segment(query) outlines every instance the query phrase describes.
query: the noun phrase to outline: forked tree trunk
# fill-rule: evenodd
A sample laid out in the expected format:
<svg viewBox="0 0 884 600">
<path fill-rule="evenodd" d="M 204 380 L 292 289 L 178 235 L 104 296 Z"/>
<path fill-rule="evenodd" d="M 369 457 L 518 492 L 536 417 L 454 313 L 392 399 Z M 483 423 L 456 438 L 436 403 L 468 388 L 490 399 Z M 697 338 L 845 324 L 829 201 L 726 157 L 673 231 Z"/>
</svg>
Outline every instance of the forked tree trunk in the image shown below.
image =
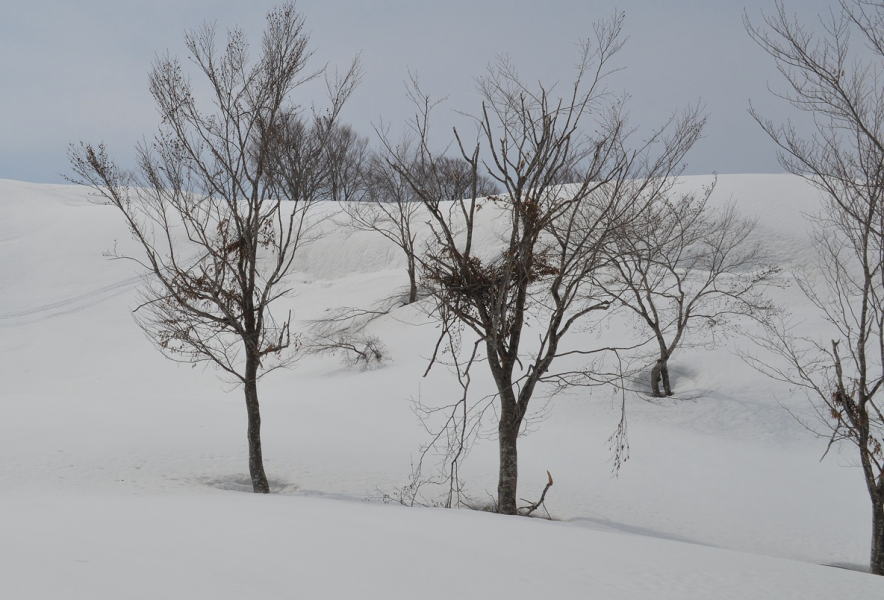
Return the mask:
<svg viewBox="0 0 884 600">
<path fill-rule="evenodd" d="M 264 470 L 262 453 L 261 436 L 261 421 L 256 379 L 257 373 L 257 359 L 248 357 L 246 367 L 245 396 L 248 420 L 247 433 L 249 448 L 249 470 L 254 493 L 269 493 L 269 484 Z"/>
<path fill-rule="evenodd" d="M 501 417 L 498 428 L 499 434 L 499 453 L 500 457 L 499 468 L 498 495 L 498 512 L 511 515 L 517 514 L 517 503 L 518 459 L 517 455 L 518 425 L 514 420 L 504 413 Z"/>
<path fill-rule="evenodd" d="M 658 397 L 669 396 L 673 395 L 670 382 L 668 370 L 668 360 L 665 358 L 660 358 L 656 360 L 651 372 L 651 387 L 653 396 Z M 661 380 L 663 385 L 663 391 L 661 394 L 660 385 Z"/>
<path fill-rule="evenodd" d="M 870 573 L 878 575 L 884 575 L 884 504 L 873 501 L 872 537 L 871 544 Z"/>
</svg>

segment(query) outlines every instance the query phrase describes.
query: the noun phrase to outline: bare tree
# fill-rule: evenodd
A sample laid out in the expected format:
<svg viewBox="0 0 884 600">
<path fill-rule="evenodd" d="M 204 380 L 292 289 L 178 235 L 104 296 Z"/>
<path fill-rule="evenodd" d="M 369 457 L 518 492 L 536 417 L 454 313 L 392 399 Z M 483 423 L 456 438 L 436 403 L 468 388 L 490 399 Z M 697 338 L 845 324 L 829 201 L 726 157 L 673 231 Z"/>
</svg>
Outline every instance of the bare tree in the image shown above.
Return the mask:
<svg viewBox="0 0 884 600">
<path fill-rule="evenodd" d="M 462 158 L 443 155 L 435 156 L 431 165 L 424 160 L 416 159 L 414 167 L 415 172 L 420 174 L 422 169 L 428 171 L 422 176 L 433 179 L 440 195 L 450 200 L 457 200 L 474 197 L 483 198 L 493 196 L 498 193 L 498 186 L 494 180 L 482 173 L 473 173 L 469 162 L 465 162 Z"/>
<path fill-rule="evenodd" d="M 446 156 L 434 157 L 433 172 L 424 174 L 419 171 L 427 166 L 414 158 L 411 144 L 404 142 L 396 149 L 397 157 L 393 162 L 380 155 L 373 155 L 367 160 L 361 177 L 362 193 L 355 201 L 343 204 L 343 209 L 349 219 L 347 224 L 355 229 L 376 232 L 397 246 L 404 253 L 409 284 L 405 305 L 417 301 L 419 294 L 417 261 L 415 257 L 417 240 L 417 223 L 422 207 L 409 184 L 396 168 L 396 164 L 412 164 L 415 176 L 421 179 L 428 176 L 438 177 L 439 193 L 452 200 L 464 198 L 472 192 L 471 174 L 467 163 Z M 484 196 L 492 195 L 497 190 L 492 181 L 480 176 L 477 187 L 477 194 Z"/>
<path fill-rule="evenodd" d="M 190 363 L 211 363 L 243 385 L 248 422 L 249 470 L 254 492 L 269 492 L 262 456 L 257 380 L 286 361 L 298 338 L 291 331 L 291 315 L 278 314 L 271 309 L 286 292 L 285 281 L 299 247 L 305 240 L 308 210 L 326 185 L 328 172 L 327 150 L 339 111 L 356 81 L 356 64 L 336 83 L 330 83 L 331 105 L 325 113 L 301 118 L 288 102 L 294 89 L 317 74 L 305 71 L 310 52 L 302 18 L 290 4 L 269 12 L 258 59 L 250 63 L 244 33 L 232 29 L 221 52 L 216 51 L 214 27 L 207 26 L 185 37 L 190 58 L 210 85 L 209 112 L 201 108 L 178 60 L 161 58 L 150 73 L 150 90 L 162 117 L 162 127 L 151 143 L 138 147 L 138 172 L 127 172 L 114 165 L 103 147 L 84 144 L 71 148 L 72 167 L 79 181 L 91 186 L 122 214 L 141 255 L 130 257 L 145 269 L 149 277 L 137 321 L 165 355 Z"/>
<path fill-rule="evenodd" d="M 714 182 L 699 193 L 691 192 L 676 197 L 668 188 L 647 207 L 643 207 L 612 240 L 607 249 L 608 266 L 597 283 L 632 313 L 651 332 L 659 352 L 649 375 L 653 396 L 673 395 L 667 364 L 673 354 L 684 342 L 686 333 L 701 323 L 707 335 L 728 330 L 733 317 L 745 316 L 760 318 L 772 311 L 771 302 L 762 295 L 761 288 L 771 283 L 779 268 L 765 264 L 760 244 L 751 240 L 754 223 L 737 215 L 733 206 L 715 212 L 706 205 L 714 188 Z M 659 390 L 662 379 L 663 393 Z"/>
<path fill-rule="evenodd" d="M 778 147 L 781 162 L 787 170 L 808 180 L 821 192 L 825 202 L 816 220 L 815 244 L 818 258 L 818 278 L 796 275 L 799 286 L 829 326 L 828 340 L 801 332 L 788 323 L 770 323 L 762 344 L 780 358 L 778 362 L 751 361 L 764 372 L 804 389 L 813 400 L 830 445 L 842 440 L 855 445 L 872 506 L 871 572 L 884 576 L 884 416 L 880 399 L 884 374 L 884 173 L 883 125 L 884 121 L 884 3 L 864 0 L 843 0 L 838 9 L 822 19 L 823 35 L 815 35 L 788 15 L 782 3 L 757 26 L 746 17 L 746 27 L 753 40 L 773 58 L 786 83 L 780 97 L 812 117 L 813 133 L 802 137 L 790 122 L 780 126 L 752 111 L 753 116 Z M 859 51 L 850 36 L 857 35 L 863 44 Z"/>
<path fill-rule="evenodd" d="M 326 151 L 326 158 L 329 166 L 328 187 L 328 195 L 330 199 L 339 202 L 348 202 L 362 200 L 365 193 L 364 180 L 367 163 L 370 157 L 368 150 L 368 139 L 359 135 L 348 125 L 337 125 L 331 129 Z"/>
<path fill-rule="evenodd" d="M 418 283 L 415 256 L 415 247 L 417 236 L 415 220 L 421 206 L 414 198 L 410 188 L 395 169 L 385 160 L 377 156 L 372 156 L 367 162 L 361 179 L 362 193 L 358 201 L 343 204 L 342 209 L 348 219 L 346 225 L 358 230 L 371 231 L 381 235 L 401 250 L 406 260 L 406 271 L 408 276 L 409 286 L 405 304 L 414 303 L 418 298 Z"/>
<path fill-rule="evenodd" d="M 417 162 L 404 164 L 393 151 L 390 158 L 423 205 L 431 228 L 429 248 L 418 255 L 423 276 L 442 322 L 460 324 L 476 333 L 496 389 L 499 454 L 497 511 L 517 515 L 517 442 L 537 386 L 553 377 L 551 367 L 556 359 L 581 350 L 567 350 L 561 343 L 571 329 L 587 315 L 608 308 L 611 299 L 591 291 L 593 275 L 603 261 L 604 249 L 617 225 L 656 194 L 698 136 L 702 123 L 691 114 L 652 134 L 640 148 L 629 151 L 619 102 L 609 112 L 598 108 L 605 98 L 603 84 L 611 58 L 621 46 L 622 14 L 595 27 L 595 37 L 584 44 L 575 77 L 561 98 L 544 85 L 528 89 L 508 62 L 500 62 L 480 81 L 484 101 L 477 119 L 478 141 L 470 146 L 455 128 L 455 141 L 471 173 L 471 193 L 452 202 L 444 187 L 444 174 L 431 147 L 428 126 L 431 102 L 424 97 L 413 125 L 419 137 Z M 501 245 L 492 255 L 474 245 L 479 209 L 499 211 L 499 221 L 507 223 Z M 479 203 L 478 173 L 484 173 L 503 189 L 501 195 Z M 526 342 L 526 320 L 537 323 L 539 340 Z M 559 185 L 563 173 L 580 174 L 571 186 Z M 584 133 L 588 121 L 595 125 L 595 134 Z M 661 148 L 654 159 L 650 157 L 657 145 Z M 455 330 L 447 324 L 442 331 Z"/>
</svg>

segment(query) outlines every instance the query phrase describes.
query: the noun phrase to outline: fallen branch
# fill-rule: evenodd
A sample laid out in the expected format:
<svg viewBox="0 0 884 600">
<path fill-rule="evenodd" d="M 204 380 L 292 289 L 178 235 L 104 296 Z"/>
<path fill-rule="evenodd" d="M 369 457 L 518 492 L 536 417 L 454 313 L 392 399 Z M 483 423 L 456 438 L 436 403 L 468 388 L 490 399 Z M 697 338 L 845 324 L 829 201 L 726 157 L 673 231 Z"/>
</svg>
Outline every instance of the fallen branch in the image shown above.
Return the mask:
<svg viewBox="0 0 884 600">
<path fill-rule="evenodd" d="M 522 516 L 529 516 L 541 506 L 544 506 L 544 510 L 546 510 L 544 504 L 546 495 L 549 488 L 553 485 L 554 481 L 549 471 L 547 471 L 548 480 L 539 498 L 536 502 L 532 503 L 525 499 L 521 499 L 525 502 L 529 502 L 528 506 L 520 507 L 519 511 Z M 547 510 L 547 516 L 551 518 Z"/>
</svg>

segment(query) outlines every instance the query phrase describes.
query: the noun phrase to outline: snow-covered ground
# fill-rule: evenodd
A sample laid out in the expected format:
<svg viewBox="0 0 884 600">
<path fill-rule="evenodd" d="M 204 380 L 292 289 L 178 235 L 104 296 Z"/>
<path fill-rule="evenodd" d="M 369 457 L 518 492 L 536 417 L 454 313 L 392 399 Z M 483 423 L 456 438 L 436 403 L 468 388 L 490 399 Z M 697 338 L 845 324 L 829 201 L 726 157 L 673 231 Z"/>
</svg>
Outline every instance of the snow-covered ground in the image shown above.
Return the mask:
<svg viewBox="0 0 884 600">
<path fill-rule="evenodd" d="M 672 368 L 679 395 L 660 402 L 634 398 L 627 404 L 631 458 L 616 478 L 611 475 L 607 440 L 620 414 L 616 399 L 607 391 L 576 392 L 549 399 L 544 419 L 520 444 L 520 492 L 535 498 L 550 469 L 556 480 L 546 503 L 556 521 L 510 518 L 468 510 L 408 509 L 379 500 L 406 482 L 416 450 L 427 437 L 412 410 L 412 400 L 444 404 L 458 391 L 443 368 L 421 378 L 437 332 L 420 307 L 398 308 L 369 325 L 388 350 L 389 360 L 380 368 L 358 371 L 334 357 L 309 357 L 261 382 L 266 467 L 275 493 L 267 497 L 246 493 L 245 412 L 240 391 L 212 371 L 175 364 L 160 356 L 131 319 L 139 280 L 133 263 L 106 259 L 104 250 L 132 247 L 115 209 L 91 203 L 85 189 L 0 180 L 0 537 L 0 595 L 11 598 L 186 598 L 295 597 L 722 598 L 884 598 L 884 579 L 825 565 L 862 566 L 867 560 L 871 507 L 849 449 L 818 462 L 825 443 L 811 436 L 784 410 L 807 411 L 801 397 L 750 370 L 736 354 L 753 346 L 736 337 L 714 350 L 698 346 L 675 357 Z M 401 259 L 384 239 L 327 222 L 327 235 L 306 248 L 293 279 L 292 307 L 302 323 L 342 306 L 371 307 L 405 285 Z M 785 175 L 720 176 L 715 201 L 733 200 L 744 213 L 760 218 L 758 233 L 786 267 L 808 263 L 807 229 L 798 214 L 815 209 L 815 193 L 798 179 Z M 495 489 L 496 449 L 493 440 L 480 440 L 465 467 L 468 492 L 481 501 Z M 811 312 L 795 287 L 776 291 L 778 298 L 812 327 Z M 700 186 L 708 178 L 686 178 L 685 186 Z"/>
</svg>

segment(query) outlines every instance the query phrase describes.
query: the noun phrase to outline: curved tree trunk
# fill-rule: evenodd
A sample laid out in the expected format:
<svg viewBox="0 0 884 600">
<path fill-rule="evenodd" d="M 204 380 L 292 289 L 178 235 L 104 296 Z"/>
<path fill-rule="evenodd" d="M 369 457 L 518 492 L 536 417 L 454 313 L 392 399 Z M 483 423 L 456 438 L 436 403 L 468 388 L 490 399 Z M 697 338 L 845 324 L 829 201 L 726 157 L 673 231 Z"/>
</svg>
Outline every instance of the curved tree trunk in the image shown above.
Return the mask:
<svg viewBox="0 0 884 600">
<path fill-rule="evenodd" d="M 502 411 L 498 429 L 499 435 L 499 451 L 500 455 L 498 489 L 498 512 L 511 515 L 517 514 L 517 506 L 516 501 L 518 474 L 517 443 L 519 426 L 506 411 Z"/>
<path fill-rule="evenodd" d="M 872 574 L 880 575 L 884 575 L 884 504 L 873 501 L 872 537 L 871 542 L 871 552 L 870 565 L 869 569 Z"/>
<path fill-rule="evenodd" d="M 245 396 L 248 420 L 247 433 L 249 448 L 249 469 L 254 493 L 269 493 L 269 484 L 264 470 L 261 440 L 261 421 L 256 379 L 257 371 L 257 359 L 248 356 L 246 368 Z"/>
</svg>

